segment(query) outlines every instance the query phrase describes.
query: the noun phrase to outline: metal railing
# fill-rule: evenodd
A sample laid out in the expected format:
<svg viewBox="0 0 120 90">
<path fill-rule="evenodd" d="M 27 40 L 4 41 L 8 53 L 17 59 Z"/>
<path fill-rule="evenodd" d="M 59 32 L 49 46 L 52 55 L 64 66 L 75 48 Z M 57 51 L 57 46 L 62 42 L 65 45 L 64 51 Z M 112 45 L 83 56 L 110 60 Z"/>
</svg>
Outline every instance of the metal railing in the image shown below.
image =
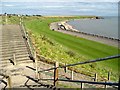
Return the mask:
<svg viewBox="0 0 120 90">
<path fill-rule="evenodd" d="M 22 18 L 24 17 L 20 17 L 20 22 L 21 30 L 23 34 L 23 38 L 25 39 L 25 43 L 27 47 L 28 52 L 31 60 L 33 60 L 35 63 L 35 57 L 36 51 L 35 53 L 35 48 L 34 48 L 28 33 L 27 33 L 25 28 L 24 25 L 23 19 Z"/>
<path fill-rule="evenodd" d="M 48 80 L 53 81 L 55 87 L 57 85 L 58 81 L 71 82 L 81 83 L 81 89 L 82 87 L 83 89 L 82 85 L 85 83 L 90 84 L 102 85 L 105 85 L 106 88 L 107 84 L 109 86 L 114 86 L 112 87 L 116 86 L 114 87 L 118 86 L 116 87 L 119 88 L 119 81 L 118 83 L 114 82 L 106 82 L 108 81 L 103 82 L 91 81 L 77 80 L 73 80 L 72 78 L 72 80 L 66 79 L 59 79 L 58 74 L 58 68 L 64 68 L 72 66 L 80 65 L 92 63 L 104 61 L 113 59 L 120 58 L 120 54 L 118 55 L 110 56 L 108 57 L 100 58 L 93 60 L 82 62 L 77 63 L 73 64 L 63 65 L 65 66 L 59 66 L 58 63 L 55 63 L 55 67 L 53 68 L 46 69 L 44 70 L 38 71 L 37 70 L 38 74 L 42 72 L 53 70 L 54 70 L 54 79 L 38 79 L 36 80 L 50 81 Z M 28 67 L 29 68 L 35 71 L 36 71 L 36 69 Z"/>
<path fill-rule="evenodd" d="M 36 76 L 39 76 L 37 74 L 41 73 L 42 72 L 47 71 L 54 70 L 54 79 L 38 79 L 37 77 L 37 80 L 52 80 L 54 84 L 54 86 L 56 86 L 58 82 L 59 81 L 70 82 L 74 82 L 81 83 L 81 87 L 82 89 L 82 85 L 83 83 L 92 84 L 103 85 L 107 86 L 105 85 L 114 86 L 118 86 L 116 87 L 120 88 L 119 85 L 119 81 L 118 83 L 110 82 L 103 82 L 89 81 L 77 80 L 73 80 L 59 79 L 58 74 L 58 69 L 60 68 L 64 68 L 72 66 L 80 65 L 92 63 L 104 61 L 113 59 L 120 58 L 120 54 L 112 56 L 101 58 L 100 58 L 93 60 L 82 62 L 77 63 L 73 64 L 63 65 L 65 66 L 59 66 L 59 64 L 57 63 L 55 63 L 55 67 L 53 68 L 46 69 L 44 70 L 38 71 L 38 66 L 37 65 L 38 61 L 36 57 L 37 57 L 35 50 L 29 37 L 28 33 L 26 33 L 26 31 L 24 27 L 24 25 L 21 17 L 20 19 L 20 23 L 21 27 L 24 37 L 27 41 L 26 45 L 27 45 L 30 56 L 34 59 L 35 63 L 35 70 L 33 67 L 32 71 L 33 69 L 36 73 Z M 33 80 L 32 76 L 31 78 L 30 76 L 29 79 Z"/>
<path fill-rule="evenodd" d="M 103 57 L 105 58 L 100 58 L 93 60 L 82 62 L 77 63 L 73 64 L 70 64 L 63 66 L 56 67 L 44 70 L 40 71 L 37 72 L 39 73 L 40 72 L 47 71 L 59 68 L 63 68 L 73 66 L 85 64 L 98 62 L 103 61 L 110 60 L 111 59 L 120 58 L 120 55 L 113 55 L 115 56 Z"/>
</svg>

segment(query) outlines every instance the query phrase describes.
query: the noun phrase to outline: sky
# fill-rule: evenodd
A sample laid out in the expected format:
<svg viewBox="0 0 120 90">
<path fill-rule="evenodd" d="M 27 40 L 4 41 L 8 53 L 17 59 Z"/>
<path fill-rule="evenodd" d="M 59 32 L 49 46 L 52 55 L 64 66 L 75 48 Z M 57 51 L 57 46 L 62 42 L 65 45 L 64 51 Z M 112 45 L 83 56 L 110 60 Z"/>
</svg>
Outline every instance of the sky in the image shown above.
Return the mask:
<svg viewBox="0 0 120 90">
<path fill-rule="evenodd" d="M 0 13 L 4 13 L 5 12 L 10 13 L 27 14 L 34 14 L 51 15 L 105 15 L 105 16 L 109 15 L 113 16 L 118 14 L 118 4 L 116 3 L 108 3 L 109 2 L 117 2 L 120 0 L 0 0 L 0 2 L 2 1 L 3 3 L 0 3 Z M 83 2 L 84 3 L 79 3 L 79 2 Z M 18 3 L 20 2 L 24 2 L 22 3 Z M 103 3 L 100 3 L 98 2 L 102 2 Z M 18 2 L 16 3 L 13 2 Z M 26 2 L 28 3 L 23 3 Z M 36 2 L 34 3 L 31 2 Z M 53 3 L 50 2 L 55 2 Z M 90 2 L 88 3 L 85 2 Z M 107 2 L 107 3 L 106 3 L 103 2 Z M 99 3 L 96 3 L 97 2 Z"/>
<path fill-rule="evenodd" d="M 119 2 L 119 0 L 0 0 L 0 1 L 5 2 Z"/>
</svg>

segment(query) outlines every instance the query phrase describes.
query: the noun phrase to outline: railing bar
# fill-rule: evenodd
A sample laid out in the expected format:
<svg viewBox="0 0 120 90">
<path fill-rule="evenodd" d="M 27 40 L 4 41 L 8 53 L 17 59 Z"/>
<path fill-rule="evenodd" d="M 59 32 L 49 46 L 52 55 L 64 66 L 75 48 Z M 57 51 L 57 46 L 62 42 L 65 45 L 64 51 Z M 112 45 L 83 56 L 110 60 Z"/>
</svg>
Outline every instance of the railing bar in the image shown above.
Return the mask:
<svg viewBox="0 0 120 90">
<path fill-rule="evenodd" d="M 119 84 L 120 83 L 116 83 L 106 82 L 96 82 L 88 81 L 76 80 L 68 80 L 62 79 L 58 79 L 58 81 L 73 82 L 82 83 L 94 84 L 103 85 L 118 86 Z M 55 79 L 38 79 L 38 81 L 41 80 L 47 81 L 48 80 L 49 81 L 53 81 Z M 35 81 L 36 81 L 36 80 L 35 79 Z"/>
<path fill-rule="evenodd" d="M 107 85 L 113 86 L 111 85 L 117 86 L 120 84 L 118 83 L 114 83 L 108 82 L 104 83 L 106 82 L 97 82 L 87 81 L 75 80 L 70 80 L 58 79 L 58 81 L 62 81 L 71 82 L 83 83 L 94 84 Z"/>
<path fill-rule="evenodd" d="M 97 62 L 108 60 L 115 58 L 119 58 L 120 56 L 120 55 L 114 55 L 116 56 L 111 56 L 103 58 L 100 58 L 93 60 L 83 62 L 72 64 L 71 64 L 64 66 L 59 67 L 57 68 L 62 68 L 70 66 L 74 66 L 82 64 L 92 63 Z"/>
<path fill-rule="evenodd" d="M 82 62 L 73 64 L 69 64 L 64 66 L 61 66 L 57 67 L 44 70 L 40 71 L 37 72 L 40 72 L 52 70 L 58 68 L 63 68 L 71 66 L 75 66 L 78 65 L 91 63 L 103 61 L 108 60 L 115 58 L 120 58 L 120 55 L 116 55 L 107 57 L 104 58 L 100 58 L 93 60 Z"/>
<path fill-rule="evenodd" d="M 21 29 L 23 33 L 25 38 L 27 39 L 26 44 L 28 51 L 29 54 L 32 59 L 34 59 L 33 55 L 34 57 L 34 53 L 33 53 L 35 50 L 32 44 L 29 36 L 27 32 L 26 31 L 24 25 L 25 27 L 22 17 L 20 17 L 20 23 Z"/>
<path fill-rule="evenodd" d="M 58 68 L 57 66 L 56 68 L 52 68 L 40 71 L 38 71 L 38 73 L 46 71 L 54 70 L 54 69 Z"/>
</svg>

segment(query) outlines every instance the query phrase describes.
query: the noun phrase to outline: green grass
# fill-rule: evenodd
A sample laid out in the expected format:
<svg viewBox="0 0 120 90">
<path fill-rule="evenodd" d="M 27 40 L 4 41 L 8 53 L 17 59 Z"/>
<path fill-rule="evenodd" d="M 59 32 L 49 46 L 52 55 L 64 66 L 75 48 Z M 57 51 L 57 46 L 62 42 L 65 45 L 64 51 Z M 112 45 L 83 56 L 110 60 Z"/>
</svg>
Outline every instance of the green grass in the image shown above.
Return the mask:
<svg viewBox="0 0 120 90">
<path fill-rule="evenodd" d="M 33 31 L 31 32 L 37 35 L 35 36 L 39 36 L 39 34 L 44 35 L 49 38 L 50 38 L 50 40 L 58 43 L 70 50 L 76 53 L 80 56 L 82 56 L 85 58 L 82 60 L 87 60 L 99 58 L 113 55 L 118 54 L 118 48 L 111 46 L 106 45 L 101 43 L 96 42 L 81 38 L 65 34 L 59 32 L 53 31 L 49 29 L 49 24 L 53 22 L 69 19 L 72 19 L 70 18 L 53 18 L 43 17 L 35 18 L 37 17 L 31 18 L 32 17 L 28 17 L 26 18 L 25 19 L 25 24 L 27 28 L 31 31 Z M 118 73 L 118 59 L 114 59 L 107 61 L 99 62 L 96 64 L 99 69 L 100 69 L 102 74 L 105 75 L 106 70 L 109 70 L 115 73 Z M 71 62 L 69 59 L 68 62 L 72 63 L 75 63 L 81 61 L 81 57 L 80 59 L 74 60 L 72 61 L 74 62 Z M 96 68 L 92 71 L 98 71 L 95 65 L 92 66 Z M 87 67 L 85 69 L 88 67 L 90 70 L 90 67 L 85 65 L 83 65 L 83 67 Z M 59 61 L 61 60 L 59 56 Z M 52 52 L 52 48 L 50 51 Z M 56 54 L 55 52 L 52 54 Z M 49 55 L 47 52 L 48 56 L 49 58 Z M 42 44 L 37 45 L 39 46 Z M 60 56 L 58 54 L 56 55 Z M 57 50 L 56 48 L 55 50 Z M 58 50 L 59 52 L 59 49 Z"/>
<path fill-rule="evenodd" d="M 73 19 L 84 18 L 86 17 L 77 17 L 79 16 L 71 17 L 32 17 L 26 17 L 25 15 L 24 20 L 26 22 L 24 22 L 27 29 L 28 31 L 32 33 L 31 36 L 32 37 L 36 47 L 38 50 L 40 54 L 49 59 L 54 61 L 54 60 L 65 63 L 69 64 L 94 59 L 109 56 L 113 55 L 118 54 L 118 48 L 111 46 L 110 46 L 96 42 L 81 38 L 70 35 L 65 34 L 58 32 L 50 30 L 49 27 L 50 23 L 59 21 Z M 107 75 L 108 70 L 109 71 L 113 72 L 112 73 L 111 79 L 115 81 L 119 80 L 118 79 L 118 59 L 114 59 L 110 60 L 101 62 L 78 66 L 75 67 L 75 69 L 77 69 L 82 73 L 87 75 L 93 74 L 97 72 L 98 74 L 101 78 L 105 77 L 106 79 Z M 10 17 L 9 19 L 9 23 L 18 23 L 18 18 L 16 17 Z"/>
<path fill-rule="evenodd" d="M 19 17 L 17 16 L 7 16 L 7 24 L 19 24 Z M 6 17 L 4 16 L 0 16 L 0 17 L 2 20 L 1 19 L 0 24 L 6 24 Z"/>
</svg>

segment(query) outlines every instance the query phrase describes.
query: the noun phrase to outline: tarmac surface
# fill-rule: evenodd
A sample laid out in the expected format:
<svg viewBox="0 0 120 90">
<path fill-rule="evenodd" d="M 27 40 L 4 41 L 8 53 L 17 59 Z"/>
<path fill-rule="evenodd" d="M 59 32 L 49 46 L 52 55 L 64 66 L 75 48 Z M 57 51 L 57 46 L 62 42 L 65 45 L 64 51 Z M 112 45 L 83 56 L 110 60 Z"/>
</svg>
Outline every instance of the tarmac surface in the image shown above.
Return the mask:
<svg viewBox="0 0 120 90">
<path fill-rule="evenodd" d="M 77 32 L 72 32 L 74 31 L 60 29 L 60 26 L 57 24 L 61 22 L 53 22 L 55 23 L 51 23 L 50 28 L 52 30 L 53 30 L 64 33 L 68 34 L 79 37 L 83 38 L 94 41 L 105 44 L 119 48 L 120 42 L 117 40 L 113 40 L 106 38 L 94 36 L 86 34 L 79 33 Z M 58 30 L 58 28 L 59 28 L 59 29 Z"/>
</svg>

